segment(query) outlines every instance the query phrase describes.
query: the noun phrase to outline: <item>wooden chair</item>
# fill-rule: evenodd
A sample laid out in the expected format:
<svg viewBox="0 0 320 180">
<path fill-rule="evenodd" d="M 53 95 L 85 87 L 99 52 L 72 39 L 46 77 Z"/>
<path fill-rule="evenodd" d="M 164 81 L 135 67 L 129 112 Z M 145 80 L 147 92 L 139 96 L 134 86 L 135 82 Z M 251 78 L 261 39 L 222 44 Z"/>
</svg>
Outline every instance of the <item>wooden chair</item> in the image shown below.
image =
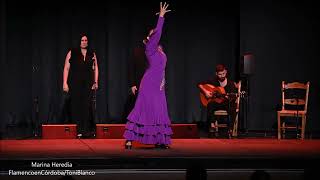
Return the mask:
<svg viewBox="0 0 320 180">
<path fill-rule="evenodd" d="M 242 95 L 241 88 L 241 81 L 239 81 L 239 82 L 235 84 L 238 90 L 237 94 L 236 105 L 236 116 L 234 121 L 233 124 L 232 136 L 235 137 L 237 137 L 238 133 L 238 121 L 240 100 Z M 219 128 L 226 128 L 229 126 L 225 123 L 218 123 L 218 120 L 214 120 L 216 121 L 212 122 L 211 127 L 214 131 L 216 135 L 217 135 Z M 222 116 L 224 117 L 222 118 L 228 118 L 229 115 L 227 111 L 225 110 L 218 110 L 214 112 L 215 117 Z"/>
<path fill-rule="evenodd" d="M 301 132 L 301 139 L 304 139 L 305 135 L 305 130 L 307 115 L 307 110 L 309 91 L 310 82 L 305 83 L 297 82 L 293 82 L 289 83 L 284 81 L 282 81 L 282 109 L 279 111 L 277 111 L 278 131 L 278 139 L 282 139 L 281 134 L 284 137 L 286 129 L 293 129 L 300 130 Z M 297 118 L 297 122 L 293 125 L 286 124 L 286 122 L 281 120 L 281 117 L 295 117 Z M 299 94 L 297 93 L 291 93 L 298 90 L 302 91 L 303 92 Z M 289 109 L 288 106 L 289 106 L 293 107 Z M 299 136 L 299 134 L 297 131 L 297 136 Z M 300 122 L 301 119 L 301 124 Z"/>
</svg>

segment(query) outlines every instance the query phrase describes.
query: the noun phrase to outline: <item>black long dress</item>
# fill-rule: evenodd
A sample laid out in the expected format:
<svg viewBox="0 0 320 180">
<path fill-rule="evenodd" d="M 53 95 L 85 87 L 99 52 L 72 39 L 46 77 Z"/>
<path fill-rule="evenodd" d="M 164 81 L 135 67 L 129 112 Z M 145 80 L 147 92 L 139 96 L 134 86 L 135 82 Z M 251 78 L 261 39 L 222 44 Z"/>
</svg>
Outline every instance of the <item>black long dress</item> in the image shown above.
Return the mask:
<svg viewBox="0 0 320 180">
<path fill-rule="evenodd" d="M 92 90 L 91 90 L 93 83 L 94 79 L 93 64 L 94 63 L 93 56 L 93 51 L 88 49 L 85 58 L 82 54 L 80 48 L 71 49 L 71 57 L 69 61 L 70 63 L 69 76 L 68 80 L 70 97 L 71 99 L 70 105 L 72 122 L 76 123 L 78 127 L 77 128 L 79 134 L 87 135 L 92 132 L 93 128 L 93 124 L 92 103 Z"/>
</svg>

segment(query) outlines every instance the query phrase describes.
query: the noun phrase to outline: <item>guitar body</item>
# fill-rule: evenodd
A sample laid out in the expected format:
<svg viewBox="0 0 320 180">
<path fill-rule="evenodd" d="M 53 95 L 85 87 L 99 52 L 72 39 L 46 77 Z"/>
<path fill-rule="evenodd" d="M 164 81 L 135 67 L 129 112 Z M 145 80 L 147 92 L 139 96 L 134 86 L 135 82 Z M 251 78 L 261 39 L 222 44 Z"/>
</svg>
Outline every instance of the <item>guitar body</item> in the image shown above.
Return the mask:
<svg viewBox="0 0 320 180">
<path fill-rule="evenodd" d="M 224 88 L 219 86 L 217 87 L 214 86 L 210 84 L 204 84 L 203 87 L 205 89 L 208 91 L 209 91 L 213 93 L 213 97 L 211 98 L 207 98 L 201 91 L 200 94 L 200 100 L 202 104 L 202 105 L 206 107 L 208 104 L 209 103 L 213 101 L 217 103 L 221 103 L 225 101 L 225 98 L 222 96 L 218 96 L 220 95 L 226 94 L 225 90 Z M 216 94 L 217 96 L 215 96 Z"/>
</svg>

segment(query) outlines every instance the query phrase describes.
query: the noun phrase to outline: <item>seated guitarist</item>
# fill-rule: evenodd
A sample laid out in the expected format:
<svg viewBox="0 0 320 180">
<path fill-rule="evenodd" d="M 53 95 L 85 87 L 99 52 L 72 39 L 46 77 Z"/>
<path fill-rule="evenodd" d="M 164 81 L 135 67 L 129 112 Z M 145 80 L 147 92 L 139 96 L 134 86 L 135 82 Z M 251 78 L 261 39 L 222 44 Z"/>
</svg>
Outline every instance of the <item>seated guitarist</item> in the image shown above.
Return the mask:
<svg viewBox="0 0 320 180">
<path fill-rule="evenodd" d="M 227 76 L 227 71 L 226 67 L 222 64 L 218 64 L 216 67 L 216 78 L 212 79 L 199 83 L 198 86 L 199 87 L 202 94 L 209 100 L 207 106 L 207 119 L 208 127 L 210 130 L 211 123 L 214 122 L 215 117 L 214 116 L 214 111 L 221 110 L 226 110 L 230 116 L 229 117 L 231 118 L 227 118 L 228 134 L 230 138 L 231 134 L 233 126 L 232 126 L 236 116 L 236 98 L 235 94 L 237 93 L 237 89 L 235 84 L 234 81 L 228 79 Z M 222 89 L 226 92 L 220 93 L 216 93 L 220 91 L 214 91 L 214 89 Z M 205 87 L 211 87 L 211 91 L 210 89 Z"/>
</svg>

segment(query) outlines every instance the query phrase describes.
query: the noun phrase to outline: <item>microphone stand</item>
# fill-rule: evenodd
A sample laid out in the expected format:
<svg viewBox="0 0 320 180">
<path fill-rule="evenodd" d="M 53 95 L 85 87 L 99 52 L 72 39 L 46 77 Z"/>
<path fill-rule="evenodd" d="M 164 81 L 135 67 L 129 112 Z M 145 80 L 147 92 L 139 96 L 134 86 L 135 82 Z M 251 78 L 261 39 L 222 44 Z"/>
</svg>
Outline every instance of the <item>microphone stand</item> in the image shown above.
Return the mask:
<svg viewBox="0 0 320 180">
<path fill-rule="evenodd" d="M 38 97 L 36 97 L 34 98 L 34 102 L 35 118 L 35 123 L 34 132 L 33 132 L 35 137 L 38 137 L 38 133 L 39 119 L 39 104 Z"/>
<path fill-rule="evenodd" d="M 297 111 L 296 114 L 297 112 L 296 117 L 296 134 L 298 139 L 299 137 L 299 113 L 298 115 L 299 111 L 299 98 L 295 95 L 294 97 L 296 101 L 296 107 L 297 105 L 296 109 Z"/>
<path fill-rule="evenodd" d="M 245 75 L 243 76 L 245 83 L 246 81 L 245 88 L 245 94 L 243 95 L 243 99 L 244 99 L 241 104 L 241 106 L 242 104 L 244 109 L 243 113 L 241 122 L 242 122 L 243 131 L 244 135 L 246 135 L 247 136 L 249 132 L 248 127 L 248 117 L 249 107 L 250 109 L 249 104 L 249 92 L 250 94 L 249 90 L 250 86 L 249 88 L 249 75 Z"/>
<path fill-rule="evenodd" d="M 231 109 L 230 109 L 231 107 L 230 103 L 231 104 L 230 100 L 231 102 L 231 97 L 229 96 L 227 100 L 228 100 L 228 128 L 227 133 L 228 131 L 228 137 L 231 138 L 230 126 L 232 126 L 231 123 L 231 116 L 230 118 L 231 114 Z"/>
<path fill-rule="evenodd" d="M 39 100 L 38 93 L 39 92 L 35 91 L 33 97 L 33 111 L 35 112 L 31 113 L 34 115 L 33 128 L 33 136 L 36 137 L 40 136 L 40 132 L 39 127 L 40 124 L 39 119 Z M 38 73 L 39 68 L 36 64 L 32 66 L 32 78 L 34 78 L 38 77 L 36 73 Z M 32 84 L 32 87 L 36 85 L 38 84 Z M 39 89 L 37 88 L 33 88 L 34 90 Z M 36 82 L 38 81 L 32 81 L 32 83 Z"/>
<path fill-rule="evenodd" d="M 97 91 L 96 87 L 96 85 L 93 90 L 92 103 L 92 109 L 93 113 L 92 111 L 93 119 L 93 124 L 95 124 L 96 120 L 96 89 Z M 95 86 L 97 83 L 95 80 L 95 76 L 96 70 L 95 63 L 97 62 L 93 62 L 93 81 Z M 94 131 L 93 136 L 95 136 L 95 132 Z"/>
</svg>

